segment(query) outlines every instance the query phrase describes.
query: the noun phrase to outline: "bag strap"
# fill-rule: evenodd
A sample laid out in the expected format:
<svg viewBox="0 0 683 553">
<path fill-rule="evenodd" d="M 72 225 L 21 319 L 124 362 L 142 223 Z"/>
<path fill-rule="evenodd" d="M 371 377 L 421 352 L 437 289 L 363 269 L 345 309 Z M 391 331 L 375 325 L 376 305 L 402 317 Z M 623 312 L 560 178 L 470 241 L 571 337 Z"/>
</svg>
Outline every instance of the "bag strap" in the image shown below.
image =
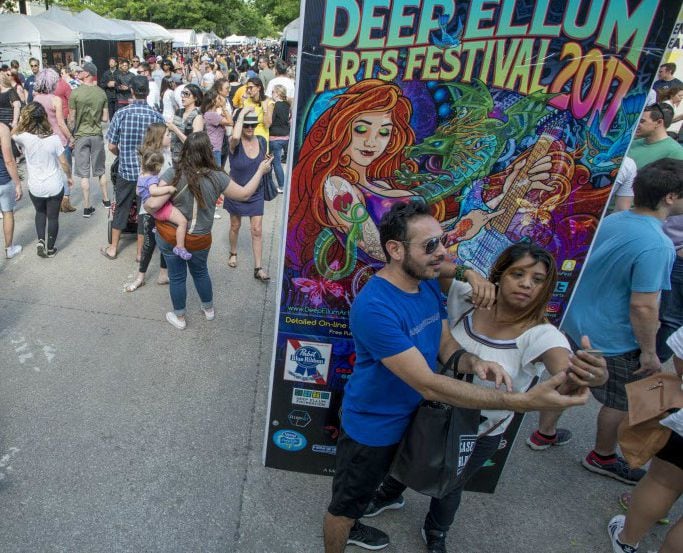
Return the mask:
<svg viewBox="0 0 683 553">
<path fill-rule="evenodd" d="M 502 419 L 481 435 L 478 435 L 478 438 L 483 437 L 484 437 L 490 434 L 499 427 L 505 422 L 513 416 L 513 414 L 511 414 L 506 417 Z"/>
</svg>

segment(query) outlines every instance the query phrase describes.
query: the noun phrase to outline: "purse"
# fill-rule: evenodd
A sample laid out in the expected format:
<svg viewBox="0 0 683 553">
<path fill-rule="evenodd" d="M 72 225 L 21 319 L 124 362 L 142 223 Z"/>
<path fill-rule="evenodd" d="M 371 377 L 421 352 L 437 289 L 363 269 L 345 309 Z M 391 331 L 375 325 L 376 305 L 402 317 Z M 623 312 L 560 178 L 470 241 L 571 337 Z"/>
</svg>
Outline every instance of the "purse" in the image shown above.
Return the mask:
<svg viewBox="0 0 683 553">
<path fill-rule="evenodd" d="M 263 189 L 264 199 L 266 201 L 271 201 L 278 197 L 279 193 L 278 192 L 277 186 L 272 176 L 272 171 L 267 173 L 262 176 L 260 185 Z M 259 143 L 261 148 L 263 148 L 263 144 L 266 140 L 259 136 Z M 266 147 L 266 153 L 267 151 L 267 145 Z"/>
<path fill-rule="evenodd" d="M 618 439 L 621 450 L 629 465 L 633 467 L 641 467 L 663 448 L 671 434 L 671 430 L 658 422 L 667 416 L 669 410 L 677 408 L 683 408 L 683 391 L 681 387 L 681 379 L 674 374 L 658 373 L 645 378 L 625 385 L 629 407 L 628 415 L 621 423 L 618 429 Z"/>
</svg>

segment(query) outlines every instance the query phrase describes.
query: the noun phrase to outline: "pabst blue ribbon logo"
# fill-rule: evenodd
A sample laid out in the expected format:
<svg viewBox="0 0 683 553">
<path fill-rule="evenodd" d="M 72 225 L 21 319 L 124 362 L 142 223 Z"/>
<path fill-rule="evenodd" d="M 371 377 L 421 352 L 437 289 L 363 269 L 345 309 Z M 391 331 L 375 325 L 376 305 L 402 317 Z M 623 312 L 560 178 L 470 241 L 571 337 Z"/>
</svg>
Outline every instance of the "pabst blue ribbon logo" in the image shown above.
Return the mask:
<svg viewBox="0 0 683 553">
<path fill-rule="evenodd" d="M 285 380 L 313 383 L 326 386 L 332 346 L 329 344 L 303 341 L 294 339 L 288 339 L 285 363 Z"/>
<path fill-rule="evenodd" d="M 292 452 L 296 452 L 305 448 L 307 444 L 307 440 L 303 434 L 293 430 L 278 430 L 273 435 L 272 439 L 274 444 L 281 449 Z"/>
</svg>

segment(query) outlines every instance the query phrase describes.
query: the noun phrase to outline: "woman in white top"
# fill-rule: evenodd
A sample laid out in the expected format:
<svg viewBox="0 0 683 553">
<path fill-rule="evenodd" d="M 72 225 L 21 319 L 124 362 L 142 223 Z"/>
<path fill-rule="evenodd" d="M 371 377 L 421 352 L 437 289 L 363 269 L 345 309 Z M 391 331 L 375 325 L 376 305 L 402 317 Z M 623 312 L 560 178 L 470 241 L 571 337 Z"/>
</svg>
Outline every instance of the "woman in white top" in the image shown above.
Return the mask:
<svg viewBox="0 0 683 553">
<path fill-rule="evenodd" d="M 27 180 L 29 195 L 36 211 L 35 222 L 38 237 L 37 254 L 41 257 L 54 257 L 56 250 L 55 243 L 59 228 L 58 217 L 66 182 L 70 188 L 73 184 L 70 166 L 66 160 L 64 147 L 60 139 L 53 131 L 43 106 L 36 102 L 31 102 L 22 110 L 18 125 L 13 131 L 14 140 L 23 152 L 26 158 Z"/>
<path fill-rule="evenodd" d="M 172 121 L 176 111 L 179 107 L 175 97 L 175 90 L 181 79 L 176 80 L 176 76 L 172 76 L 168 77 L 163 77 L 160 92 L 162 100 L 162 113 L 165 121 L 167 122 Z"/>
<path fill-rule="evenodd" d="M 502 365 L 512 378 L 513 392 L 526 392 L 546 368 L 553 375 L 561 371 L 567 371 L 570 377 L 560 389 L 560 393 L 573 393 L 578 387 L 601 385 L 608 379 L 604 359 L 581 352 L 578 357 L 573 355 L 566 337 L 545 319 L 545 310 L 554 290 L 557 276 L 555 261 L 550 253 L 538 246 L 524 242 L 509 247 L 499 256 L 490 272 L 489 279 L 497 287 L 496 302 L 492 309 L 474 309 L 471 302 L 472 288 L 466 283 L 442 278 L 442 290 L 448 293 L 448 316 L 452 334 L 465 350 L 487 360 L 495 361 Z M 423 530 L 429 548 L 435 542 L 443 542 L 459 506 L 462 491 L 466 483 L 498 449 L 502 435 L 512 419 L 514 412 L 483 410 L 476 444 L 456 488 L 442 499 L 432 499 Z M 386 509 L 399 508 L 403 505 L 402 493 L 406 487 L 389 476 L 384 481 L 363 516 L 374 516 Z M 474 384 L 486 387 L 496 384 L 481 380 L 474 376 Z M 590 347 L 586 337 L 583 346 Z"/>
</svg>

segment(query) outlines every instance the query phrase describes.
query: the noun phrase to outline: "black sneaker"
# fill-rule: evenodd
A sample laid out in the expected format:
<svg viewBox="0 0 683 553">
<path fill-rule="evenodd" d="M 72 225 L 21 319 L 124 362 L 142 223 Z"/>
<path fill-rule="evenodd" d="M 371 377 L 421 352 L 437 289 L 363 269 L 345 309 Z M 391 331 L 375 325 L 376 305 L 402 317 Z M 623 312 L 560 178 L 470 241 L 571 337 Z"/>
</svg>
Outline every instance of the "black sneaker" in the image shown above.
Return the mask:
<svg viewBox="0 0 683 553">
<path fill-rule="evenodd" d="M 427 546 L 428 553 L 447 553 L 445 540 L 448 533 L 436 530 L 427 530 L 423 527 L 421 530 L 421 534 L 424 541 Z"/>
<path fill-rule="evenodd" d="M 45 244 L 43 240 L 39 240 L 37 246 L 37 254 L 39 257 L 46 258 L 47 256 Z"/>
<path fill-rule="evenodd" d="M 358 521 L 356 521 L 350 532 L 349 536 L 347 540 L 347 545 L 354 545 L 369 550 L 379 550 L 383 549 L 389 545 L 389 538 L 387 534 L 378 529 L 363 524 Z"/>
<path fill-rule="evenodd" d="M 111 202 L 108 200 L 102 200 L 102 204 L 104 208 L 108 208 L 107 209 L 111 207 Z"/>
<path fill-rule="evenodd" d="M 390 499 L 375 495 L 372 500 L 364 512 L 363 517 L 371 518 L 376 516 L 387 510 L 397 510 L 403 508 L 405 504 L 405 501 L 402 495 L 397 498 Z"/>
<path fill-rule="evenodd" d="M 90 207 L 88 208 L 84 208 L 83 213 L 83 217 L 86 218 L 90 218 L 90 216 L 94 213 L 95 209 L 94 207 Z"/>
<path fill-rule="evenodd" d="M 628 485 L 636 485 L 646 474 L 645 470 L 637 468 L 631 468 L 623 457 L 616 456 L 612 459 L 606 461 L 598 458 L 592 450 L 581 462 L 583 467 L 592 472 L 613 478 Z"/>
<path fill-rule="evenodd" d="M 49 249 L 47 250 L 46 255 L 47 258 L 54 258 L 57 252 L 57 248 L 55 247 L 51 249 Z"/>
</svg>

